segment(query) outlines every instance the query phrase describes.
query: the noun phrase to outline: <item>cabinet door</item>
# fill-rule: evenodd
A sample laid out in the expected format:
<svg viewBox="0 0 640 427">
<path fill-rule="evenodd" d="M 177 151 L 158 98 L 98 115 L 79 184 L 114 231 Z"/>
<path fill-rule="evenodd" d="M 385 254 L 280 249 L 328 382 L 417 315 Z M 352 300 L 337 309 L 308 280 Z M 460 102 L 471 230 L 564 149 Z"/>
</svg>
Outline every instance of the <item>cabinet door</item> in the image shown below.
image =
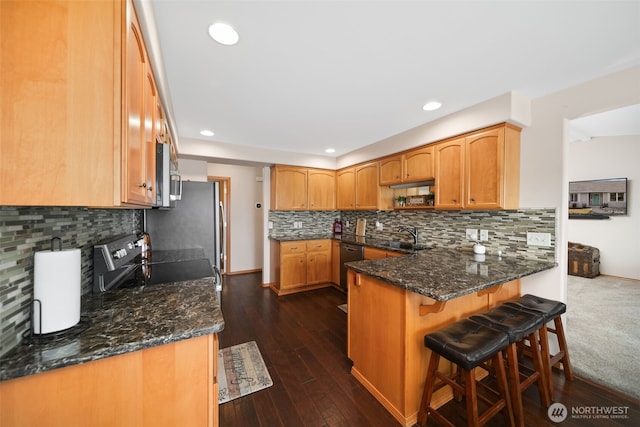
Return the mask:
<svg viewBox="0 0 640 427">
<path fill-rule="evenodd" d="M 144 125 L 145 117 L 144 113 L 145 69 L 145 51 L 139 27 L 135 21 L 135 16 L 131 10 L 129 15 L 131 20 L 128 24 L 127 30 L 125 100 L 127 121 L 125 125 L 127 130 L 125 146 L 123 152 L 123 164 L 126 165 L 124 172 L 123 180 L 125 187 L 123 202 L 144 204 L 147 198 L 146 179 L 144 168 L 144 157 L 145 153 L 144 144 Z"/>
<path fill-rule="evenodd" d="M 464 206 L 473 209 L 494 209 L 499 208 L 502 197 L 502 189 L 504 157 L 504 127 L 479 133 L 466 138 L 465 155 L 465 191 Z"/>
<path fill-rule="evenodd" d="M 346 210 L 350 210 L 355 208 L 355 168 L 346 168 L 348 169 L 339 170 L 336 175 L 337 195 L 337 209 Z"/>
<path fill-rule="evenodd" d="M 464 164 L 464 138 L 454 140 L 436 145 L 435 148 L 436 174 L 435 187 L 435 209 L 460 209 L 462 205 Z"/>
<path fill-rule="evenodd" d="M 308 184 L 307 188 L 308 198 L 308 208 L 311 210 L 331 210 L 335 209 L 336 203 L 336 198 L 335 194 L 336 182 L 335 172 L 330 170 L 316 169 L 308 169 Z"/>
<path fill-rule="evenodd" d="M 147 191 L 145 200 L 147 204 L 154 204 L 156 199 L 155 176 L 156 161 L 155 138 L 155 125 L 157 105 L 157 92 L 151 69 L 147 66 L 146 71 L 143 113 L 144 111 L 144 123 L 143 127 L 144 131 L 143 157 L 144 161 L 142 166 L 144 173 L 146 186 L 145 187 Z"/>
<path fill-rule="evenodd" d="M 276 174 L 275 179 L 276 184 L 275 189 L 275 209 L 282 210 L 302 210 L 307 209 L 307 168 L 281 166 L 277 165 L 274 170 Z"/>
<path fill-rule="evenodd" d="M 335 285 L 340 285 L 340 241 L 334 240 L 331 245 L 332 249 L 332 283 L 337 284 Z"/>
<path fill-rule="evenodd" d="M 397 155 L 380 160 L 379 165 L 379 185 L 389 185 L 398 184 L 402 182 L 403 173 L 402 170 L 402 155 Z"/>
<path fill-rule="evenodd" d="M 378 162 L 375 162 L 355 167 L 355 181 L 356 185 L 355 194 L 356 201 L 355 205 L 356 209 L 377 209 L 378 205 Z"/>
<path fill-rule="evenodd" d="M 424 181 L 434 179 L 434 162 L 433 147 L 429 146 L 408 152 L 404 156 L 404 182 L 413 182 Z"/>
<path fill-rule="evenodd" d="M 294 254 L 281 255 L 281 266 L 280 289 L 287 289 L 299 287 L 306 285 L 306 253 L 294 253 Z"/>
<path fill-rule="evenodd" d="M 331 281 L 331 252 L 327 250 L 307 253 L 307 284 L 309 285 L 321 283 L 327 283 Z"/>
<path fill-rule="evenodd" d="M 364 259 L 367 260 L 371 260 L 385 258 L 387 257 L 387 251 L 382 249 L 379 249 L 371 247 L 365 247 L 364 250 Z"/>
</svg>

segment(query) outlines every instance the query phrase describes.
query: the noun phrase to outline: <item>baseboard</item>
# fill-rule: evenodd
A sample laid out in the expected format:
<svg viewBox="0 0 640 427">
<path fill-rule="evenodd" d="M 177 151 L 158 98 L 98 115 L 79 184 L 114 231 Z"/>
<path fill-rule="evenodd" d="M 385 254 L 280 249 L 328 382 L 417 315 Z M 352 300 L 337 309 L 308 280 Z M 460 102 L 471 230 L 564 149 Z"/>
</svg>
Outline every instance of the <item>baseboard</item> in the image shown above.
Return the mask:
<svg viewBox="0 0 640 427">
<path fill-rule="evenodd" d="M 260 268 L 258 269 L 251 270 L 247 270 L 232 272 L 226 272 L 223 274 L 230 276 L 241 275 L 246 274 L 250 274 L 255 273 L 262 272 L 262 269 Z"/>
</svg>

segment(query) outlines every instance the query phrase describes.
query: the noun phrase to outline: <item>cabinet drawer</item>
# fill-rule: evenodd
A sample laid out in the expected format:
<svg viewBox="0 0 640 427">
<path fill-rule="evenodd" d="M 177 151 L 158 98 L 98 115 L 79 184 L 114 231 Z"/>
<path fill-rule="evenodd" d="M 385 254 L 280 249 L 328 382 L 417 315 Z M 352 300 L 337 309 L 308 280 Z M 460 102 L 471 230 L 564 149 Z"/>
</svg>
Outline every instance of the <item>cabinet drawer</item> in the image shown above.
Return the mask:
<svg viewBox="0 0 640 427">
<path fill-rule="evenodd" d="M 282 255 L 298 253 L 306 253 L 306 246 L 305 241 L 295 241 L 291 242 L 281 242 L 281 253 Z"/>
<path fill-rule="evenodd" d="M 306 250 L 307 252 L 318 251 L 329 251 L 330 249 L 330 240 L 312 240 L 306 242 Z"/>
</svg>

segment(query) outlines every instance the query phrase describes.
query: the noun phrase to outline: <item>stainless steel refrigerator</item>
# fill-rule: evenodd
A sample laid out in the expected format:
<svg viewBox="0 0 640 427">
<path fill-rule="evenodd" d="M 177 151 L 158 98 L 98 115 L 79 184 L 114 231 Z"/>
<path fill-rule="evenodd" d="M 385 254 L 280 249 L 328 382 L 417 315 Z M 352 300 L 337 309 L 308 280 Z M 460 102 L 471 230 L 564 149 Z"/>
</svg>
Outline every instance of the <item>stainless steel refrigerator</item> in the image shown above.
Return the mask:
<svg viewBox="0 0 640 427">
<path fill-rule="evenodd" d="M 176 207 L 167 209 L 153 209 L 145 211 L 144 227 L 151 239 L 152 251 L 193 249 L 202 247 L 216 274 L 224 270 L 226 255 L 225 229 L 226 225 L 221 190 L 218 182 L 188 182 L 183 182 L 181 201 L 176 202 Z"/>
</svg>

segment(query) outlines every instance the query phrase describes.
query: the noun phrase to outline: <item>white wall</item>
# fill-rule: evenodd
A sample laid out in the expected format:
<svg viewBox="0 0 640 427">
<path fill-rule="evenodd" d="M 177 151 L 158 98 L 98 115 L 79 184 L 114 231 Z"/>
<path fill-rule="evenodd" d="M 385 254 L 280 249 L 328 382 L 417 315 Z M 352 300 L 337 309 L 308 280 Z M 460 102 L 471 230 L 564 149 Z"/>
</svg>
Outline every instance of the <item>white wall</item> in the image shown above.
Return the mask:
<svg viewBox="0 0 640 427">
<path fill-rule="evenodd" d="M 640 280 L 640 136 L 596 138 L 586 141 L 576 141 L 568 143 L 568 164 L 567 173 L 569 181 L 575 181 L 624 177 L 628 178 L 627 216 L 613 216 L 606 220 L 568 220 L 567 235 L 569 241 L 597 247 L 600 252 L 600 272 L 603 274 Z"/>
<path fill-rule="evenodd" d="M 534 293 L 544 297 L 566 301 L 567 267 L 568 179 L 568 158 L 569 120 L 592 114 L 638 103 L 640 99 L 640 67 L 636 66 L 532 101 L 532 125 L 524 129 L 521 136 L 521 188 L 520 207 L 554 207 L 558 209 L 558 224 L 556 248 L 559 267 L 548 271 L 524 278 L 522 282 L 523 293 Z"/>
</svg>

